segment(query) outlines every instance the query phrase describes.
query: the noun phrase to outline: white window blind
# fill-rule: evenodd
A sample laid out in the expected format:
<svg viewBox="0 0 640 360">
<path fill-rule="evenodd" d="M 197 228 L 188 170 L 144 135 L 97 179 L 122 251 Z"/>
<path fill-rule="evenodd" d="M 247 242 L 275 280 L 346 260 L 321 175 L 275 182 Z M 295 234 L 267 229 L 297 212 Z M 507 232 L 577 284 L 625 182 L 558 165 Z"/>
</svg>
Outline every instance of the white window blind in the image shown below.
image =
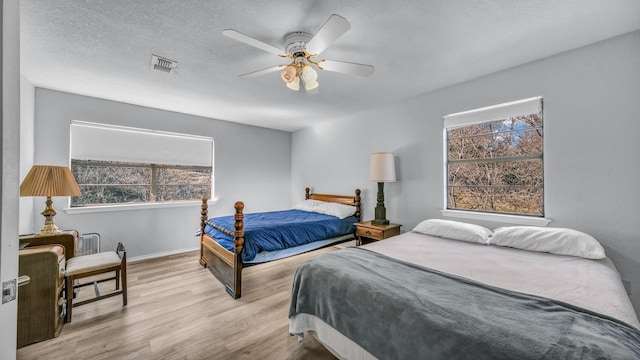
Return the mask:
<svg viewBox="0 0 640 360">
<path fill-rule="evenodd" d="M 444 117 L 444 128 L 453 128 L 475 124 L 495 120 L 505 119 L 517 116 L 532 114 L 536 114 L 540 112 L 542 107 L 542 97 L 535 97 L 516 101 L 477 109 L 448 115 Z"/>
<path fill-rule="evenodd" d="M 213 166 L 213 138 L 200 136 L 149 130 L 79 121 L 71 121 L 71 130 L 70 153 L 71 159 L 80 160 L 90 160 L 113 161 L 133 163 L 168 164 L 175 165 Z"/>
</svg>

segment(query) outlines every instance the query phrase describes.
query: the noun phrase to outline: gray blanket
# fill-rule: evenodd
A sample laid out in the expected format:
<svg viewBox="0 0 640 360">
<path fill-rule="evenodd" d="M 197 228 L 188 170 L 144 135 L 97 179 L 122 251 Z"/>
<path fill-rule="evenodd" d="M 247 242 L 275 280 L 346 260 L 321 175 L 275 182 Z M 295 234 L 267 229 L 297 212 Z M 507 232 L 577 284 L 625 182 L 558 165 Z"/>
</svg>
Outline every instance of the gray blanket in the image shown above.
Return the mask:
<svg viewBox="0 0 640 360">
<path fill-rule="evenodd" d="M 640 359 L 640 331 L 620 321 L 560 302 L 485 285 L 474 281 L 403 262 L 360 248 L 348 248 L 319 256 L 302 264 L 295 275 L 289 317 L 302 313 L 315 315 L 379 359 Z"/>
</svg>

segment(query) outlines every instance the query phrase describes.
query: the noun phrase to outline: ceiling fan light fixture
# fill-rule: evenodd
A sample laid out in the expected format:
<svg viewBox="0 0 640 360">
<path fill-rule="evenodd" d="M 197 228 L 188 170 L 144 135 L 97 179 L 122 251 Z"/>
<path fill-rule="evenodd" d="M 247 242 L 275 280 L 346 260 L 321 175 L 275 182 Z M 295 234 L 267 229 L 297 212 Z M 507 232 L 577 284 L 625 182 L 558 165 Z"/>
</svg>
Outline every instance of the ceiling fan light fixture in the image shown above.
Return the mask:
<svg viewBox="0 0 640 360">
<path fill-rule="evenodd" d="M 307 65 L 306 65 L 302 68 L 301 75 L 301 76 L 305 84 L 305 88 L 307 91 L 312 90 L 318 87 L 320 85 L 317 81 L 317 73 L 311 66 Z"/>
<path fill-rule="evenodd" d="M 288 84 L 292 83 L 296 78 L 297 76 L 297 71 L 295 67 L 291 65 L 287 65 L 281 72 L 281 77 L 284 82 Z"/>
<path fill-rule="evenodd" d="M 304 82 L 306 89 L 316 93 L 318 86 L 316 69 L 367 77 L 373 75 L 374 67 L 370 65 L 323 59 L 314 59 L 348 31 L 351 27 L 350 23 L 343 17 L 333 13 L 314 35 L 301 31 L 294 31 L 285 35 L 282 42 L 285 48 L 278 48 L 232 29 L 223 29 L 223 35 L 232 39 L 276 55 L 281 58 L 286 58 L 291 61 L 288 65 L 283 64 L 241 75 L 242 78 L 248 78 L 274 72 L 280 70 L 281 79 L 293 90 L 299 90 L 301 77 Z"/>
<path fill-rule="evenodd" d="M 314 82 L 305 82 L 305 90 L 309 91 L 315 89 L 319 87 L 319 83 L 316 81 L 312 81 Z"/>
<path fill-rule="evenodd" d="M 300 84 L 300 79 L 297 75 L 291 82 L 287 83 L 287 87 L 295 91 L 298 91 L 300 87 L 299 82 Z"/>
<path fill-rule="evenodd" d="M 312 67 L 308 65 L 304 65 L 301 72 L 301 76 L 305 83 L 305 84 L 310 83 L 316 82 L 317 78 L 317 73 Z"/>
</svg>

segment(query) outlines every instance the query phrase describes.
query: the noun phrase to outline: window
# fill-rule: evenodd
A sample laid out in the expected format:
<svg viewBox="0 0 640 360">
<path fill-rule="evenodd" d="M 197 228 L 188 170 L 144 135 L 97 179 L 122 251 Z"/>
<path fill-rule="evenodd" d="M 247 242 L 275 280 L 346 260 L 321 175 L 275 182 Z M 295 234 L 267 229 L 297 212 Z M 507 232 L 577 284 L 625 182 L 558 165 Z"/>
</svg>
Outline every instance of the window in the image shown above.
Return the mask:
<svg viewBox="0 0 640 360">
<path fill-rule="evenodd" d="M 445 137 L 446 188 L 446 209 L 544 217 L 543 176 L 543 129 L 542 98 L 538 97 L 450 115 L 444 117 Z"/>
<path fill-rule="evenodd" d="M 213 191 L 213 138 L 205 137 L 75 121 L 71 125 L 71 169 L 82 192 L 81 196 L 71 198 L 71 207 L 142 203 L 161 203 L 190 200 L 199 200 L 202 195 L 211 195 Z"/>
</svg>

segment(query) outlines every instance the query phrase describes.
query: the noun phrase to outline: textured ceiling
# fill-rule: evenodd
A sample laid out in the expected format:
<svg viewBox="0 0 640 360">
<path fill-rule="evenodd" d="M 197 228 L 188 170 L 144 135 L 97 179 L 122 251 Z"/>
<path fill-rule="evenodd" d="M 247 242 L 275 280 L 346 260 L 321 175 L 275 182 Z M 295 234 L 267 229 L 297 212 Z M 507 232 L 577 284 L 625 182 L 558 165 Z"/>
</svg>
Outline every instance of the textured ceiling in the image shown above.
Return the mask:
<svg viewBox="0 0 640 360">
<path fill-rule="evenodd" d="M 297 0 L 184 0 L 113 0 L 95 1 L 67 0 L 21 0 L 21 72 L 36 86 L 263 127 L 293 131 L 321 122 L 348 116 L 359 111 L 403 100 L 423 93 L 602 40 L 640 28 L 640 0 L 467 0 L 327 1 Z M 292 31 L 315 33 L 333 12 L 342 16 L 351 23 L 351 29 L 317 58 L 322 58 L 375 65 L 375 74 L 368 78 L 329 72 L 319 72 L 320 92 L 314 96 L 288 90 L 276 72 L 250 79 L 241 79 L 238 75 L 284 63 L 276 56 L 223 36 L 221 30 L 231 28 L 281 48 L 283 35 Z M 178 61 L 177 72 L 169 74 L 149 69 L 152 53 Z"/>
</svg>

